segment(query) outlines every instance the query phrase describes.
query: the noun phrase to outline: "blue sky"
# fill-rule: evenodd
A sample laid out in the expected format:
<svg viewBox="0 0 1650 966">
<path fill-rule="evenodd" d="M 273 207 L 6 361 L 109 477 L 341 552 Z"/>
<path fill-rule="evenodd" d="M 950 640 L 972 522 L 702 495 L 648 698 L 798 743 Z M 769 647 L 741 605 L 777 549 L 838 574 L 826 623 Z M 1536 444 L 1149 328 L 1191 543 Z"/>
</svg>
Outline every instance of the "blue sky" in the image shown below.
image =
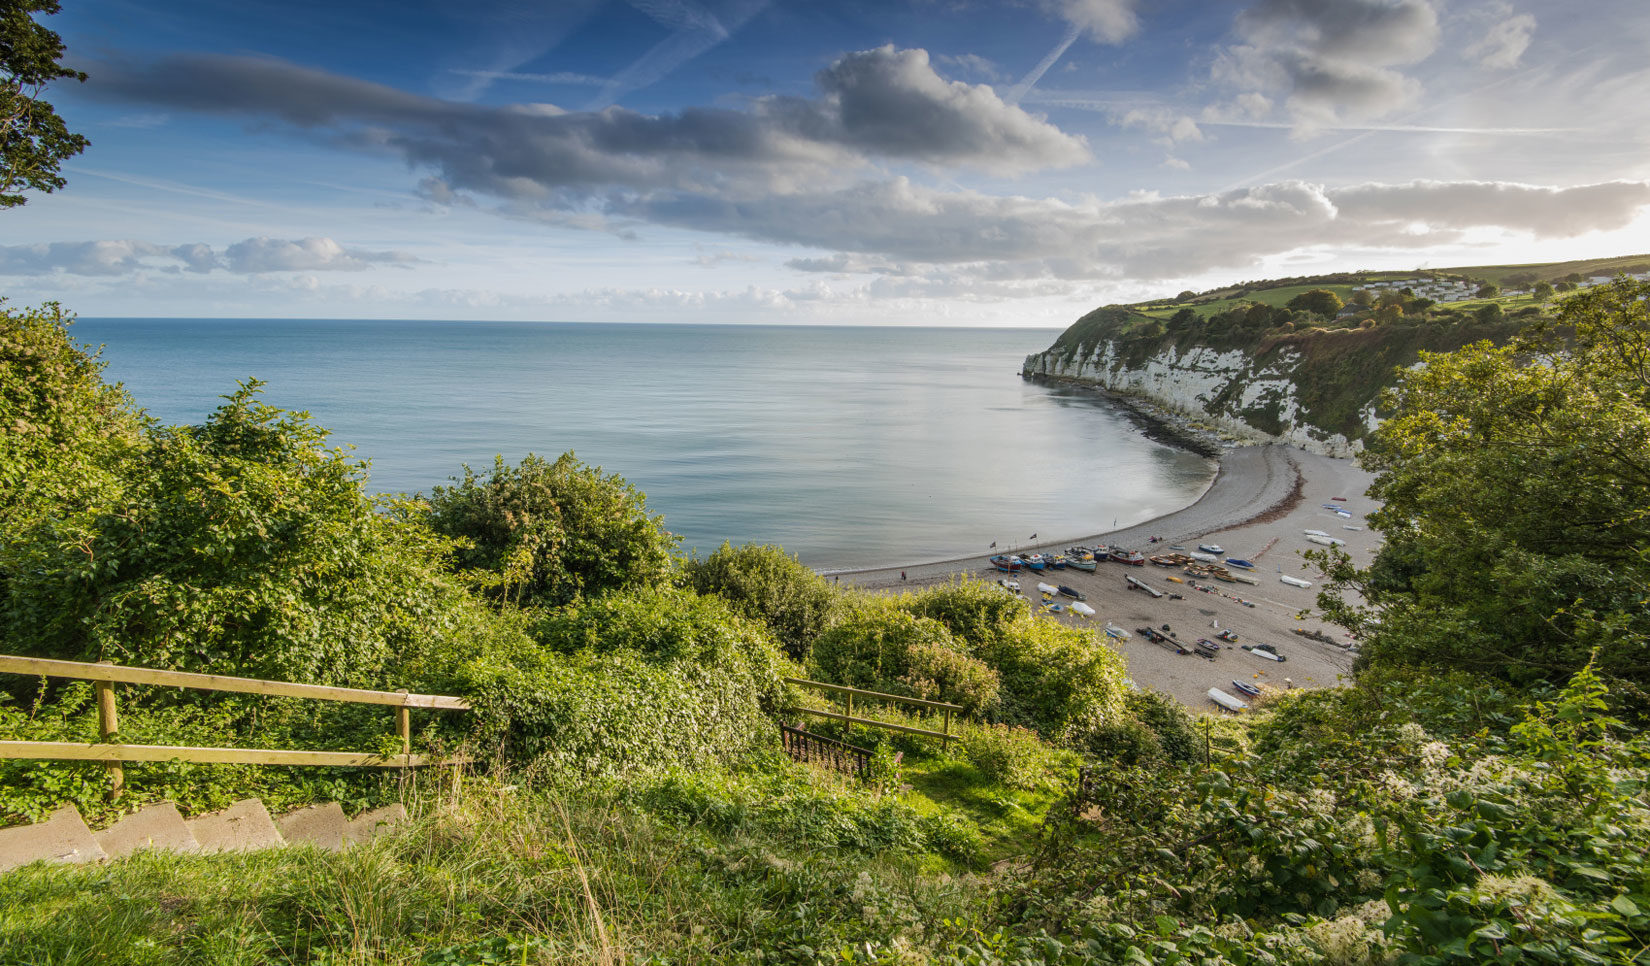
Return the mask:
<svg viewBox="0 0 1650 966">
<path fill-rule="evenodd" d="M 788 0 L 568 0 L 557 2 L 70 0 L 48 21 L 90 81 L 54 87 L 48 98 L 93 145 L 63 167 L 69 187 L 0 215 L 0 291 L 19 304 L 54 298 L 84 315 L 1063 325 L 1094 306 L 1239 280 L 1360 268 L 1415 268 L 1650 252 L 1650 14 L 1643 0 L 1265 0 L 1217 3 L 1129 0 L 831 2 Z"/>
</svg>

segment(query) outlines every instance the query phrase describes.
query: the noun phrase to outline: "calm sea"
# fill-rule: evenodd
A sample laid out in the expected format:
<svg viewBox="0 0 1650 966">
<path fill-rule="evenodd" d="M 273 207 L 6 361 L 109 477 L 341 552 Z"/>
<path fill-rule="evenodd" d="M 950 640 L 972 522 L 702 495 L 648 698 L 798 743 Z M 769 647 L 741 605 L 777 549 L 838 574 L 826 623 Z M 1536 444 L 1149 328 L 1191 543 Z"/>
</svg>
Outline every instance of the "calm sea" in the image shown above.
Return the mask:
<svg viewBox="0 0 1650 966">
<path fill-rule="evenodd" d="M 123 381 L 138 403 L 166 423 L 199 423 L 241 379 L 263 379 L 267 402 L 305 411 L 370 463 L 370 488 L 382 492 L 427 491 L 469 466 L 489 469 L 496 453 L 513 462 L 530 452 L 551 457 L 568 450 L 639 487 L 685 548 L 708 554 L 724 541 L 778 543 L 818 569 L 836 569 L 943 559 L 1025 542 L 1031 536 L 1073 536 L 1148 519 L 1192 502 L 1213 476 L 1212 462 L 1147 440 L 1122 416 L 1080 394 L 1024 383 L 1016 374 L 1025 355 L 1048 347 L 1058 330 L 360 321 L 83 319 L 71 331 L 76 340 L 105 345 L 106 379 Z"/>
</svg>

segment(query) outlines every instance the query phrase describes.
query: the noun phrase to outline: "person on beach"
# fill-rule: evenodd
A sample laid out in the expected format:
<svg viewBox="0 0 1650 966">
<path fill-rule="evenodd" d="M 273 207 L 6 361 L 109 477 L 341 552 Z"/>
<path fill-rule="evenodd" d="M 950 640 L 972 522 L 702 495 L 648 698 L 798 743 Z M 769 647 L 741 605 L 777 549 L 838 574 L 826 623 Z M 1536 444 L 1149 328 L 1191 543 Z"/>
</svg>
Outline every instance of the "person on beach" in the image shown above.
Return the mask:
<svg viewBox="0 0 1650 966">
<path fill-rule="evenodd" d="M 902 570 L 901 575 L 902 582 L 907 580 L 906 572 Z"/>
</svg>

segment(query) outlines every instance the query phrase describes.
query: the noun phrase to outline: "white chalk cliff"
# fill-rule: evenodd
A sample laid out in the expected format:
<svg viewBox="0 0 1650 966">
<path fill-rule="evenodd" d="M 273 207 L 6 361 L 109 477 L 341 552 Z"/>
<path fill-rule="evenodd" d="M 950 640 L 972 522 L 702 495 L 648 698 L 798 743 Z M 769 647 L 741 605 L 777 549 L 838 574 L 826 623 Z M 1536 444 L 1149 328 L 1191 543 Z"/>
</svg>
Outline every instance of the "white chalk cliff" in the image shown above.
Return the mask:
<svg viewBox="0 0 1650 966">
<path fill-rule="evenodd" d="M 1326 455 L 1348 457 L 1362 448 L 1362 442 L 1312 425 L 1304 416 L 1293 376 L 1301 355 L 1288 347 L 1272 353 L 1263 361 L 1239 349 L 1221 351 L 1197 345 L 1182 350 L 1167 344 L 1135 366 L 1120 358 L 1112 341 L 1102 340 L 1089 354 L 1067 353 L 1058 348 L 1027 356 L 1023 374 L 1029 378 L 1046 378 L 1099 386 L 1205 423 L 1231 436 L 1255 442 L 1283 442 Z M 1358 413 L 1369 429 L 1376 424 L 1373 401 Z"/>
</svg>

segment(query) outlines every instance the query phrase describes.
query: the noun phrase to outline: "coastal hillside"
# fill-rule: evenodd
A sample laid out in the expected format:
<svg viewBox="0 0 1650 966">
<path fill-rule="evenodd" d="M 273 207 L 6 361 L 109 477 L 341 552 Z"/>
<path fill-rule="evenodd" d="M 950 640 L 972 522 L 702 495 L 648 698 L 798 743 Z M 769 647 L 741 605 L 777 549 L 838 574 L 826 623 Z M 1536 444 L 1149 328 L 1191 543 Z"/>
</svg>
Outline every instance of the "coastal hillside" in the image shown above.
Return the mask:
<svg viewBox="0 0 1650 966">
<path fill-rule="evenodd" d="M 1079 319 L 1046 350 L 1026 357 L 1024 377 L 1092 385 L 1194 418 L 1233 438 L 1285 441 L 1316 452 L 1342 456 L 1358 451 L 1379 420 L 1379 394 L 1394 383 L 1397 370 L 1414 364 L 1423 352 L 1448 352 L 1485 339 L 1500 346 L 1531 324 L 1554 318 L 1564 298 L 1622 275 L 1650 279 L 1650 254 L 1607 259 L 1398 272 L 1361 272 L 1247 282 L 1143 303 L 1100 307 Z"/>
</svg>

